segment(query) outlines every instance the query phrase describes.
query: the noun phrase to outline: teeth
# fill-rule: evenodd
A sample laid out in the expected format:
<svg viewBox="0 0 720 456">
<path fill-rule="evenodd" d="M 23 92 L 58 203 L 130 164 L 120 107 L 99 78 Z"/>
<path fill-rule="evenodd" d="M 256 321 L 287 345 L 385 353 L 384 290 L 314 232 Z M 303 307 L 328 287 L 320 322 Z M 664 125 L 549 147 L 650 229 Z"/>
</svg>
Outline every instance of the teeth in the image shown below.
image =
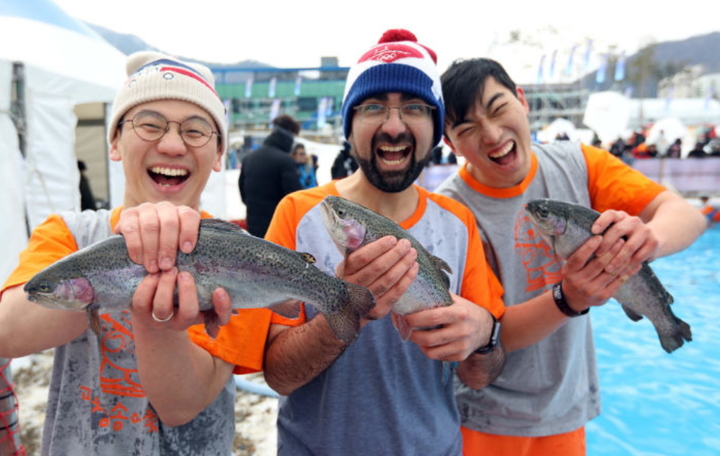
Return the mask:
<svg viewBox="0 0 720 456">
<path fill-rule="evenodd" d="M 512 149 L 514 145 L 514 142 L 510 141 L 505 148 L 493 154 L 490 154 L 490 158 L 491 158 L 495 159 L 500 158 L 508 154 Z"/>
<path fill-rule="evenodd" d="M 149 170 L 156 174 L 161 174 L 166 176 L 173 177 L 184 176 L 188 174 L 187 170 L 174 168 L 153 167 Z"/>
<path fill-rule="evenodd" d="M 400 152 L 404 150 L 406 148 L 403 146 L 394 146 L 396 147 L 388 146 L 383 146 L 385 147 L 381 147 L 380 150 L 386 152 Z"/>
<path fill-rule="evenodd" d="M 383 146 L 378 149 L 383 153 L 395 153 L 402 152 L 407 148 L 404 146 Z M 394 160 L 389 160 L 384 158 L 381 153 L 379 157 L 383 163 L 390 165 L 394 165 L 401 164 L 405 159 L 404 154 L 401 158 Z"/>
</svg>

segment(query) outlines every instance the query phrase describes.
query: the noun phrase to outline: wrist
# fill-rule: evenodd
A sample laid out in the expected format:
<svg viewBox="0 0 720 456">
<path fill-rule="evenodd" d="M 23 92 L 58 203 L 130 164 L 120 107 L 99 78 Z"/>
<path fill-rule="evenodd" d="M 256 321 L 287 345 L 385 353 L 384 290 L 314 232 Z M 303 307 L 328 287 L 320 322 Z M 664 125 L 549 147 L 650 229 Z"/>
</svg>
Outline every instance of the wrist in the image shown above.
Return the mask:
<svg viewBox="0 0 720 456">
<path fill-rule="evenodd" d="M 576 317 L 584 315 L 589 312 L 589 307 L 579 312 L 576 311 L 569 306 L 565 297 L 562 287 L 562 280 L 554 285 L 553 284 L 552 292 L 552 296 L 556 305 L 561 312 L 565 315 L 569 317 Z"/>
<path fill-rule="evenodd" d="M 478 354 L 485 354 L 490 353 L 497 348 L 500 338 L 501 323 L 490 313 L 491 318 L 492 316 L 493 324 L 490 333 L 490 337 L 488 343 L 484 345 L 477 348 L 473 353 Z"/>
</svg>

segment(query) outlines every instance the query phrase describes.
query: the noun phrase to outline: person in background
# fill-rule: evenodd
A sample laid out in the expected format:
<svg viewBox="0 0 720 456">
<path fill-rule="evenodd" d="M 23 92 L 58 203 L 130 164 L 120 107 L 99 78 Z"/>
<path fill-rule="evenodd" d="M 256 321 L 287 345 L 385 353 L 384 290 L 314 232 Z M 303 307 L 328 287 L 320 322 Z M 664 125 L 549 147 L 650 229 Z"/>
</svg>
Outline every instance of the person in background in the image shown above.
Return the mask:
<svg viewBox="0 0 720 456">
<path fill-rule="evenodd" d="M 705 158 L 708 156 L 705 152 L 703 143 L 701 141 L 697 141 L 694 146 L 692 150 L 690 150 L 687 156 L 687 158 Z"/>
<path fill-rule="evenodd" d="M 434 52 L 418 43 L 414 35 L 407 30 L 390 30 L 349 70 L 342 110 L 344 132 L 360 168 L 350 176 L 313 189 L 294 193 L 281 200 L 265 239 L 315 256 L 318 267 L 330 274 L 338 273 L 345 280 L 369 287 L 376 299 L 376 307 L 362 320 L 359 338 L 350 346 L 334 337 L 325 319 L 307 305 L 307 323 L 296 327 L 273 325 L 268 337 L 264 371 L 268 384 L 282 395 L 278 415 L 278 455 L 461 455 L 459 416 L 453 394 L 451 367 L 456 361 L 458 376 L 473 388 L 480 388 L 496 377 L 502 368 L 503 350 L 495 344 L 496 319 L 502 315 L 501 288 L 485 263 L 475 221 L 467 209 L 451 199 L 430 193 L 413 183 L 428 163 L 431 150 L 442 138 L 443 104 Z M 453 271 L 449 280 L 454 304 L 417 312 L 405 317 L 410 328 L 414 328 L 408 342 L 401 340 L 389 312 L 418 274 L 417 253 L 407 240 L 384 236 L 343 257 L 323 224 L 320 203 L 326 195 L 341 196 L 396 221 L 434 255 L 445 260 Z"/>
<path fill-rule="evenodd" d="M 341 179 L 350 175 L 358 169 L 358 164 L 351 152 L 351 145 L 346 141 L 343 142 L 343 147 L 336 157 L 331 168 L 331 176 L 332 180 Z"/>
<path fill-rule="evenodd" d="M 704 195 L 700 197 L 701 206 L 700 211 L 706 219 L 709 227 L 713 224 L 720 222 L 720 208 L 710 203 L 710 199 L 709 196 Z"/>
<path fill-rule="evenodd" d="M 87 168 L 83 160 L 77 160 L 77 163 L 80 175 L 79 187 L 81 199 L 81 210 L 95 210 L 96 206 L 95 199 L 87 177 L 85 173 Z"/>
<path fill-rule="evenodd" d="M 299 181 L 303 189 L 312 188 L 317 186 L 316 175 L 312 157 L 309 157 L 306 151 L 305 146 L 301 143 L 297 143 L 294 147 L 291 153 L 292 158 L 295 160 L 296 164 Z"/>
<path fill-rule="evenodd" d="M 673 142 L 667 149 L 665 154 L 667 158 L 681 158 L 682 146 L 682 139 L 677 137 Z"/>
<path fill-rule="evenodd" d="M 706 224 L 697 210 L 680 197 L 631 168 L 605 150 L 575 142 L 566 141 L 543 145 L 532 143 L 528 116 L 529 106 L 524 94 L 498 62 L 490 59 L 478 58 L 455 61 L 442 75 L 442 88 L 446 103 L 445 141 L 467 163 L 435 191 L 464 203 L 474 212 L 484 239 L 488 261 L 502 281 L 506 311 L 501 321 L 503 327 L 502 340 L 508 351 L 507 364 L 501 375 L 489 386 L 477 392 L 465 387 L 457 388 L 465 456 L 542 455 L 577 456 L 586 454 L 585 423 L 600 414 L 600 392 L 589 310 L 606 302 L 632 274 L 638 273 L 642 263 L 683 250 L 702 234 Z M 602 213 L 591 228 L 594 235 L 564 262 L 557 259 L 551 247 L 546 245 L 524 211 L 526 203 L 538 198 L 560 199 L 590 207 Z"/>
<path fill-rule="evenodd" d="M 214 79 L 209 68 L 154 52 L 141 52 L 129 55 L 126 66 L 128 78 L 115 97 L 109 131 L 110 160 L 122 162 L 125 179 L 124 206 L 108 210 L 57 213 L 35 228 L 17 266 L 0 291 L 0 357 L 18 357 L 54 348 L 54 361 L 42 439 L 43 456 L 86 455 L 231 455 L 235 436 L 234 381 L 231 374 L 259 371 L 262 366 L 265 334 L 272 317 L 258 313 L 230 317 L 232 308 L 228 294 L 220 288 L 213 293 L 213 303 L 223 325 L 215 340 L 206 335 L 193 277 L 174 268 L 178 245 L 188 254 L 197 240 L 200 198 L 211 172 L 220 170 L 227 139 L 225 107 L 214 89 Z M 27 300 L 22 286 L 43 268 L 80 249 L 111 236 L 114 231 L 124 234 L 131 259 L 146 266 L 149 274 L 138 286 L 129 309 L 102 310 L 100 331 L 96 334 L 89 326 L 86 313 L 47 308 Z M 248 335 L 248 342 L 238 345 L 235 339 Z"/>
<path fill-rule="evenodd" d="M 275 118 L 272 122 L 272 131 L 260 147 L 248 154 L 242 161 L 241 171 L 238 184 L 241 198 L 247 209 L 247 221 L 248 231 L 255 236 L 263 238 L 278 203 L 287 194 L 302 189 L 297 172 L 296 162 L 290 155 L 295 138 L 300 133 L 300 124 L 292 117 L 288 115 L 282 115 Z"/>
</svg>

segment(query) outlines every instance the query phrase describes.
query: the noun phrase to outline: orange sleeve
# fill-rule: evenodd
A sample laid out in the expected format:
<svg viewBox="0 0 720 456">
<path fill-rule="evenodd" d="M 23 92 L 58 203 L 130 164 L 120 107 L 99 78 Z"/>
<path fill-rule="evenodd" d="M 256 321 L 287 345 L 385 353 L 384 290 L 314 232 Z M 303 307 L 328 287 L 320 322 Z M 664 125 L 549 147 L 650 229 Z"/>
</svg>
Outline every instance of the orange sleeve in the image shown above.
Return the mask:
<svg viewBox="0 0 720 456">
<path fill-rule="evenodd" d="M 592 208 L 602 213 L 609 209 L 622 210 L 632 215 L 637 215 L 659 194 L 666 190 L 666 188 L 650 179 L 638 171 L 629 166 L 605 150 L 582 144 L 582 149 L 588 168 L 588 184 Z"/>
<path fill-rule="evenodd" d="M 7 279 L 0 292 L 0 296 L 7 289 L 26 283 L 36 274 L 43 269 L 79 249 L 73 235 L 69 230 L 61 216 L 55 214 L 50 216 L 33 230 L 27 246 L 19 255 L 19 264 Z"/>
</svg>

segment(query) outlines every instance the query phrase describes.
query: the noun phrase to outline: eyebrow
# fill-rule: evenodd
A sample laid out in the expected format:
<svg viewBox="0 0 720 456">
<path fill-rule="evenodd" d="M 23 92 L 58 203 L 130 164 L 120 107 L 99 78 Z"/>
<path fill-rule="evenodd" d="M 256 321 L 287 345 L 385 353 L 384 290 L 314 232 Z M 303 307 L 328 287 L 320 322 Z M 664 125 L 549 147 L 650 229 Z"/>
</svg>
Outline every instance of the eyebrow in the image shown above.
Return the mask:
<svg viewBox="0 0 720 456">
<path fill-rule="evenodd" d="M 505 96 L 505 92 L 499 92 L 492 96 L 485 107 L 485 111 L 490 111 L 497 100 Z M 465 123 L 469 123 L 471 121 L 465 116 L 452 123 L 451 129 L 457 127 Z"/>
</svg>

